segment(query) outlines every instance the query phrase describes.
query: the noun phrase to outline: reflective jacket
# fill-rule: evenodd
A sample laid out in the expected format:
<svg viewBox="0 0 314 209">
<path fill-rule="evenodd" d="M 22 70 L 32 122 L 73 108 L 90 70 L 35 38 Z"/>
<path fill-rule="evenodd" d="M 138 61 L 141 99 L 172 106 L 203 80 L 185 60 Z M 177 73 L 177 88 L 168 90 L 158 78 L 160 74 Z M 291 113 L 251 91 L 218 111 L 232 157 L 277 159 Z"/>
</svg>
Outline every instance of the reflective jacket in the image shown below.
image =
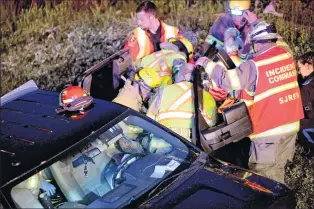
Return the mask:
<svg viewBox="0 0 314 209">
<path fill-rule="evenodd" d="M 229 92 L 232 98 L 238 98 L 238 94 L 239 95 L 241 90 L 241 86 L 239 77 L 237 73 L 237 69 L 227 70 L 227 69 L 222 62 L 218 61 L 219 62 L 211 62 L 206 65 L 205 70 L 209 77 L 211 77 L 211 75 L 214 69 L 216 68 L 216 70 L 221 70 L 225 71 L 230 81 L 232 88 L 233 89 Z M 243 61 L 240 57 L 235 55 L 231 55 L 230 57 L 231 59 L 238 68 Z M 214 80 L 213 83 L 213 87 L 217 87 L 217 85 Z"/>
<path fill-rule="evenodd" d="M 148 116 L 160 123 L 171 129 L 182 128 L 191 130 L 192 126 L 193 120 L 194 113 L 195 115 L 194 103 L 192 98 L 193 84 L 189 82 L 181 82 L 175 84 L 169 85 L 159 88 L 150 105 L 148 110 L 147 115 Z M 213 97 L 207 92 L 203 90 L 203 101 L 204 101 L 202 114 L 205 120 L 210 127 L 215 125 L 217 112 L 216 103 Z M 190 140 L 190 136 L 182 135 Z"/>
<path fill-rule="evenodd" d="M 132 56 L 133 60 L 141 59 L 141 58 L 154 52 L 155 50 L 153 45 L 149 37 L 150 37 L 150 32 L 146 31 L 145 31 L 139 27 L 135 29 L 134 30 L 130 37 L 125 46 L 125 48 L 129 48 Z M 168 25 L 161 21 L 160 20 L 161 26 L 161 34 L 160 43 L 165 42 L 170 38 L 177 37 L 178 37 L 179 33 L 179 30 L 175 27 Z"/>
<path fill-rule="evenodd" d="M 300 92 L 297 81 L 297 75 L 294 61 L 292 56 L 285 48 L 279 47 L 274 43 L 266 44 L 259 52 L 255 54 L 254 58 L 240 65 L 237 73 L 239 77 L 241 88 L 245 89 L 242 93 L 241 97 L 246 103 L 248 107 L 253 126 L 253 134 L 249 137 L 252 139 L 262 137 L 285 134 L 286 133 L 297 132 L 299 129 L 299 120 L 303 118 L 302 102 Z M 226 73 L 218 69 L 214 69 L 211 78 L 215 81 L 217 85 L 226 90 L 232 90 L 232 85 Z"/>
<path fill-rule="evenodd" d="M 171 81 L 172 79 L 172 75 L 182 67 L 186 62 L 186 55 L 183 53 L 178 51 L 168 50 L 160 50 L 144 57 L 136 62 L 136 67 L 141 68 L 147 67 L 155 69 L 161 77 L 168 76 Z"/>
</svg>

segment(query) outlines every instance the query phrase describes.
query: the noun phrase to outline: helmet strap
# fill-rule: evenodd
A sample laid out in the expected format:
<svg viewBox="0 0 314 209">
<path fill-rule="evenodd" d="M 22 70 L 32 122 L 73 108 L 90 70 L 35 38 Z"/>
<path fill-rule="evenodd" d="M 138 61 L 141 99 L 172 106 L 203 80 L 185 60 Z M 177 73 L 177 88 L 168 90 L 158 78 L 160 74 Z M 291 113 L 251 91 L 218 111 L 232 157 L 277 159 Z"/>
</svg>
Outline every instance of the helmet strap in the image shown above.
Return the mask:
<svg viewBox="0 0 314 209">
<path fill-rule="evenodd" d="M 179 51 L 183 52 L 186 56 L 186 60 L 187 62 L 189 61 L 189 57 L 190 53 L 189 53 L 187 48 L 186 47 L 180 40 L 176 39 L 177 40 L 173 42 L 171 42 L 179 48 Z"/>
<path fill-rule="evenodd" d="M 143 97 L 143 93 L 141 87 L 142 87 L 146 90 L 148 91 L 146 92 L 151 92 L 152 88 L 148 85 L 145 82 L 140 75 L 138 71 L 137 73 L 136 73 L 140 80 L 134 82 L 137 82 L 138 84 L 139 91 L 142 101 L 146 102 L 148 100 L 149 96 L 144 97 L 146 98 Z M 149 93 L 147 93 L 147 95 L 151 94 Z"/>
</svg>

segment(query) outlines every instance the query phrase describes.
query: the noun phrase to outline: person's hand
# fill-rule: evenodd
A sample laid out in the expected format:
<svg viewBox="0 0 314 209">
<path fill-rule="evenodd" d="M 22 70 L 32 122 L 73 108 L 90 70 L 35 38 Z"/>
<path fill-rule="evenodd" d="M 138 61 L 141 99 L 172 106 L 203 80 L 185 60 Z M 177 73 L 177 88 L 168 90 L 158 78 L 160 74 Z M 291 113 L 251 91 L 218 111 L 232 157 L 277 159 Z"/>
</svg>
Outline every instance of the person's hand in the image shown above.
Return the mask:
<svg viewBox="0 0 314 209">
<path fill-rule="evenodd" d="M 215 101 L 223 101 L 227 98 L 228 92 L 225 91 L 225 90 L 218 87 L 214 87 L 214 88 L 209 89 L 209 93 L 214 97 Z"/>
<path fill-rule="evenodd" d="M 195 64 L 196 66 L 199 65 L 205 68 L 207 63 L 209 62 L 209 58 L 205 57 L 200 57 L 196 62 Z"/>
<path fill-rule="evenodd" d="M 255 13 L 250 11 L 251 10 L 247 10 L 243 13 L 243 17 L 247 19 L 246 20 L 250 23 L 249 24 L 255 23 L 254 22 L 258 19 L 256 14 Z"/>
<path fill-rule="evenodd" d="M 40 188 L 47 192 L 48 195 L 51 196 L 55 194 L 56 190 L 55 186 L 50 183 L 46 182 L 48 181 L 43 180 L 42 179 Z"/>
</svg>

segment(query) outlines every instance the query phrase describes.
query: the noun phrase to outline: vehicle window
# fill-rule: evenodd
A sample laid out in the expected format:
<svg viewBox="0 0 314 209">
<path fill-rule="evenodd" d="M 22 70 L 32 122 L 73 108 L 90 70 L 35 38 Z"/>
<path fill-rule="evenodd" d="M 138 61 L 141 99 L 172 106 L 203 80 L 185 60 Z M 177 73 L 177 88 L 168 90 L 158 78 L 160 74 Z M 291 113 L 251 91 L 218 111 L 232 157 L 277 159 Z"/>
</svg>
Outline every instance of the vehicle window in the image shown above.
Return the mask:
<svg viewBox="0 0 314 209">
<path fill-rule="evenodd" d="M 17 207 L 26 208 L 84 208 L 91 204 L 96 204 L 101 197 L 102 204 L 110 205 L 118 201 L 123 202 L 132 197 L 136 197 L 144 191 L 150 189 L 179 167 L 186 166 L 185 164 L 189 164 L 189 151 L 186 145 L 174 136 L 146 120 L 137 116 L 130 115 L 123 120 L 115 124 L 109 129 L 102 131 L 101 129 L 91 135 L 92 139 L 75 151 L 38 173 L 30 177 L 13 188 L 11 192 L 12 197 Z"/>
</svg>

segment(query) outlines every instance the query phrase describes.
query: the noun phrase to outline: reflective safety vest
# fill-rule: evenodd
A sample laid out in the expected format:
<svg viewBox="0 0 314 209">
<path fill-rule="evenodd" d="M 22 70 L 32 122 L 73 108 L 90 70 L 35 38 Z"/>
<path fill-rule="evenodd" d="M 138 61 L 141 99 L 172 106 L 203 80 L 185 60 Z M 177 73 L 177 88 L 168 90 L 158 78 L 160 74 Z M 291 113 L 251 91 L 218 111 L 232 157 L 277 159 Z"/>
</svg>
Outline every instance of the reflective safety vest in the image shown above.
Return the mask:
<svg viewBox="0 0 314 209">
<path fill-rule="evenodd" d="M 143 129 L 137 126 L 132 125 L 128 125 L 128 133 L 134 134 L 138 134 L 143 132 Z"/>
<path fill-rule="evenodd" d="M 193 88 L 192 90 L 193 84 L 187 81 L 165 86 L 163 88 L 161 99 L 158 113 L 159 114 L 155 115 L 148 109 L 147 115 L 153 119 L 169 128 L 183 128 L 192 129 L 192 122 L 195 111 L 193 99 L 192 94 Z M 203 107 L 202 114 L 205 120 L 210 127 L 215 125 L 216 121 L 217 111 L 216 103 L 212 95 L 205 91 L 203 91 Z"/>
<path fill-rule="evenodd" d="M 29 189 L 38 189 L 40 187 L 40 183 L 39 174 L 40 173 L 36 174 L 30 177 L 26 180 L 26 188 Z"/>
<path fill-rule="evenodd" d="M 252 59 L 256 67 L 257 71 L 256 90 L 253 92 L 244 91 L 242 96 L 248 107 L 253 126 L 253 134 L 249 137 L 252 139 L 262 137 L 285 134 L 285 133 L 296 132 L 299 130 L 299 120 L 303 118 L 302 101 L 300 92 L 297 81 L 297 73 L 293 57 L 286 49 L 276 46 L 274 46 L 257 57 Z"/>
<path fill-rule="evenodd" d="M 211 77 L 213 71 L 216 66 L 218 65 L 225 69 L 226 71 L 226 73 L 230 81 L 233 90 L 240 90 L 241 88 L 240 80 L 238 75 L 237 73 L 237 69 L 229 70 L 227 70 L 223 63 L 220 61 L 217 62 L 209 61 L 205 68 L 205 70 L 208 75 L 208 77 Z M 237 67 L 243 62 L 241 58 L 237 56 L 230 56 L 230 57 Z M 214 87 L 218 86 L 212 81 L 214 85 Z"/>
<path fill-rule="evenodd" d="M 206 42 L 211 45 L 216 41 L 216 46 L 218 49 L 223 47 L 224 46 L 224 42 L 220 40 L 213 36 L 214 35 L 209 34 L 206 38 L 205 41 Z"/>
<path fill-rule="evenodd" d="M 152 43 L 151 42 L 149 37 L 144 30 L 139 27 L 134 30 L 134 34 L 138 42 L 139 46 L 139 51 L 136 57 L 136 59 L 141 59 L 141 58 L 154 52 L 154 48 Z M 177 37 L 179 30 L 175 27 L 168 25 L 162 22 L 160 22 L 162 27 L 161 30 L 165 32 L 163 33 L 160 41 L 162 42 L 166 42 L 169 38 L 172 38 Z"/>
<path fill-rule="evenodd" d="M 147 67 L 155 69 L 161 77 L 168 76 L 169 76 L 171 81 L 172 81 L 172 77 L 173 71 L 172 72 L 173 63 L 175 59 L 181 59 L 186 60 L 186 56 L 184 53 L 176 51 L 168 50 L 160 50 L 144 57 L 136 62 L 137 67 L 143 67 L 143 68 Z"/>
</svg>

